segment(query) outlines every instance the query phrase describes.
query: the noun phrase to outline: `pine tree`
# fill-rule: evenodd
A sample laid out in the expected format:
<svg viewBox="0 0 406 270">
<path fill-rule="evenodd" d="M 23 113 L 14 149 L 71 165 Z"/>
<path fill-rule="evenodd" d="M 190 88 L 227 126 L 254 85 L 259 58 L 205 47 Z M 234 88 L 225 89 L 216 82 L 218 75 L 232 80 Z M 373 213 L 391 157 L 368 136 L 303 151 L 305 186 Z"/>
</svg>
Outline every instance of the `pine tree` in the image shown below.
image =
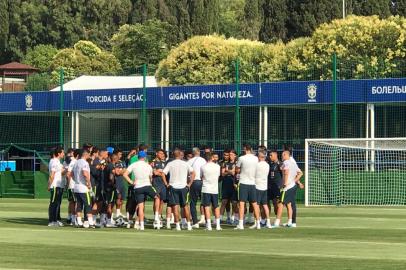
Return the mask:
<svg viewBox="0 0 406 270">
<path fill-rule="evenodd" d="M 7 47 L 8 38 L 9 32 L 9 18 L 8 5 L 8 1 L 6 0 L 0 0 L 0 52 L 4 52 Z"/>
<path fill-rule="evenodd" d="M 286 2 L 286 0 L 265 0 L 262 7 L 263 11 L 263 21 L 260 30 L 260 40 L 266 42 L 273 42 L 279 40 L 286 40 L 287 33 L 286 24 L 288 18 L 287 16 L 288 12 Z"/>
<path fill-rule="evenodd" d="M 258 40 L 259 38 L 259 34 L 263 18 L 262 17 L 262 1 L 264 0 L 249 0 L 251 1 L 246 1 L 246 3 L 244 7 L 244 19 L 242 27 L 242 32 L 244 37 L 253 40 Z"/>
</svg>

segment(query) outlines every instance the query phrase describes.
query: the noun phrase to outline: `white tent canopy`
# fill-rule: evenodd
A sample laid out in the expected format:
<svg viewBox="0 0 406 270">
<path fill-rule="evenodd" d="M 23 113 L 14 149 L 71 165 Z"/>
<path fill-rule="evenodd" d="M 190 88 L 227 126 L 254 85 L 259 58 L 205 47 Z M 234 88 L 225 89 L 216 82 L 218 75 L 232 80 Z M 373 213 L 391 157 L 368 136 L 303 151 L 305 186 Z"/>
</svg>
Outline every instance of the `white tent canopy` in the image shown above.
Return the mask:
<svg viewBox="0 0 406 270">
<path fill-rule="evenodd" d="M 84 75 L 79 77 L 64 84 L 63 87 L 64 91 L 89 90 L 115 89 L 136 88 L 143 88 L 143 76 L 86 76 Z M 154 76 L 146 76 L 146 87 L 157 87 L 157 82 Z M 60 91 L 60 86 L 54 88 L 49 91 Z"/>
</svg>

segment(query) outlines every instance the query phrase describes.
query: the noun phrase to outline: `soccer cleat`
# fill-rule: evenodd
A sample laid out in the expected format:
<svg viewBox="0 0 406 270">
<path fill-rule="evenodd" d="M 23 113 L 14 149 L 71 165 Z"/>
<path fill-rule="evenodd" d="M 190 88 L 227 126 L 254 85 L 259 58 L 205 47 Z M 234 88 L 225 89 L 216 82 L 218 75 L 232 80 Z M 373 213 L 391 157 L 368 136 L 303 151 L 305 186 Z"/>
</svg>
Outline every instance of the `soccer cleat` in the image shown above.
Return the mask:
<svg viewBox="0 0 406 270">
<path fill-rule="evenodd" d="M 198 222 L 199 225 L 203 225 L 207 222 L 203 219 L 202 219 Z"/>
<path fill-rule="evenodd" d="M 129 221 L 126 226 L 128 230 L 129 229 L 130 229 L 133 224 L 133 222 L 131 221 Z"/>
<path fill-rule="evenodd" d="M 137 230 L 141 229 L 140 228 L 140 226 L 137 222 L 135 223 L 134 224 L 133 228 Z"/>
<path fill-rule="evenodd" d="M 87 221 L 86 220 L 83 224 L 83 228 L 89 228 L 89 222 Z"/>
<path fill-rule="evenodd" d="M 199 223 L 197 223 L 192 226 L 194 229 L 198 229 L 199 227 Z"/>
<path fill-rule="evenodd" d="M 270 229 L 271 227 L 272 229 L 272 225 L 271 224 L 267 224 L 265 227 Z"/>
<path fill-rule="evenodd" d="M 244 230 L 244 227 L 239 225 L 238 225 L 233 229 L 236 230 Z"/>
<path fill-rule="evenodd" d="M 292 228 L 296 228 L 297 226 L 297 224 L 296 223 L 292 223 L 291 226 Z"/>
<path fill-rule="evenodd" d="M 297 227 L 296 224 L 290 223 L 289 224 L 288 223 L 286 227 L 291 228 L 296 228 Z"/>
<path fill-rule="evenodd" d="M 279 225 L 272 224 L 270 228 L 279 228 L 281 226 Z"/>
<path fill-rule="evenodd" d="M 166 229 L 171 230 L 171 224 L 169 223 L 167 224 L 166 225 Z"/>
<path fill-rule="evenodd" d="M 254 224 L 249 227 L 249 229 L 256 229 L 257 228 L 257 224 L 254 223 Z"/>
<path fill-rule="evenodd" d="M 180 226 L 176 226 L 176 231 L 181 231 L 181 227 Z"/>
<path fill-rule="evenodd" d="M 206 227 L 205 230 L 208 231 L 212 231 L 212 227 Z"/>
<path fill-rule="evenodd" d="M 153 228 L 155 229 L 159 229 L 158 230 L 162 227 L 162 224 L 160 220 L 155 220 L 153 224 Z"/>
<path fill-rule="evenodd" d="M 106 228 L 117 228 L 117 226 L 113 224 L 108 222 L 106 225 Z"/>
<path fill-rule="evenodd" d="M 48 227 L 55 227 L 56 226 L 55 222 L 49 222 L 48 225 Z"/>
<path fill-rule="evenodd" d="M 61 227 L 65 226 L 64 225 L 61 221 L 57 221 L 56 224 L 56 226 Z"/>
<path fill-rule="evenodd" d="M 224 230 L 220 227 L 216 227 L 216 231 L 221 231 Z"/>
</svg>

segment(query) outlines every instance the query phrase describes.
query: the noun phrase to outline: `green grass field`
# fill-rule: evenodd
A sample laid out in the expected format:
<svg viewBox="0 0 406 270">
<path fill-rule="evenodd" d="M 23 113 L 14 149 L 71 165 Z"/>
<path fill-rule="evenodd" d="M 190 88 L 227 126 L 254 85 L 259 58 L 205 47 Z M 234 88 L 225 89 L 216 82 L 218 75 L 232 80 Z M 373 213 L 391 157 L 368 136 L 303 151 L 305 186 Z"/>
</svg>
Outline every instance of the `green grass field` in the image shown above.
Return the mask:
<svg viewBox="0 0 406 270">
<path fill-rule="evenodd" d="M 234 231 L 232 227 L 222 226 L 226 230 L 219 232 L 207 232 L 201 229 L 190 232 L 186 231 L 179 232 L 166 230 L 156 231 L 148 228 L 144 233 L 133 229 L 76 229 L 71 227 L 47 228 L 47 200 L 0 199 L 0 269 L 159 269 L 279 269 L 370 269 L 406 269 L 406 208 L 314 208 L 301 207 L 298 211 L 298 228 L 264 229 L 260 231 Z M 62 207 L 65 211 L 66 205 L 65 201 Z"/>
</svg>

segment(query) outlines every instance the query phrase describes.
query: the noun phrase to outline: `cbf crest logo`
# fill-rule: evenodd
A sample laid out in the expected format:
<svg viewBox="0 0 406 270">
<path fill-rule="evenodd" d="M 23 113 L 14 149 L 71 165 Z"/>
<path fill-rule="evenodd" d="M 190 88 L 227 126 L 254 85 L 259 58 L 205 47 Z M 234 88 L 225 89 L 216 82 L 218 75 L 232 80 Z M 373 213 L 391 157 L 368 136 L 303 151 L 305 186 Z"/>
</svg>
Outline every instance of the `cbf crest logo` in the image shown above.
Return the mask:
<svg viewBox="0 0 406 270">
<path fill-rule="evenodd" d="M 26 110 L 32 110 L 33 100 L 33 99 L 32 95 L 28 94 L 25 96 L 25 100 Z"/>
<path fill-rule="evenodd" d="M 317 88 L 316 84 L 309 84 L 307 88 L 308 96 L 308 102 L 316 102 L 317 92 Z"/>
</svg>

